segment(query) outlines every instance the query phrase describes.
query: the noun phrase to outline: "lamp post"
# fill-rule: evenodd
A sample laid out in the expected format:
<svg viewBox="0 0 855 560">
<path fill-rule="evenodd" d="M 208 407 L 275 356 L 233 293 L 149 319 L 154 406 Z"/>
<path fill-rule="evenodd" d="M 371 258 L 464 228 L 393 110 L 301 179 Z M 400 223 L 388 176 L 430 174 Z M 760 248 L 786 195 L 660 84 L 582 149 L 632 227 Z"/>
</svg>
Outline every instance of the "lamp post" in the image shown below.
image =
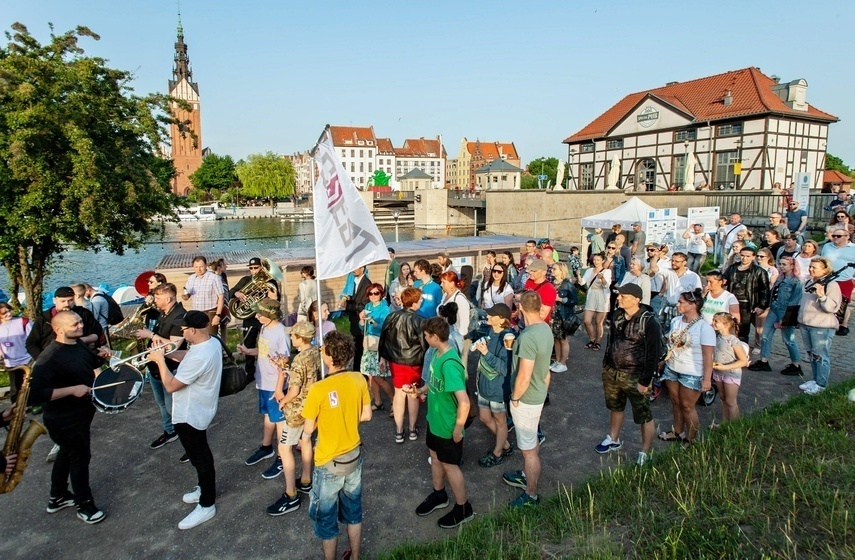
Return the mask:
<svg viewBox="0 0 855 560">
<path fill-rule="evenodd" d="M 538 181 L 539 188 L 543 188 L 542 181 L 543 174 L 544 168 L 545 157 L 540 157 L 541 163 L 541 171 L 539 176 Z"/>
<path fill-rule="evenodd" d="M 571 186 L 573 183 L 573 162 L 576 152 L 575 148 L 569 151 L 569 169 L 568 186 L 568 190 L 571 190 Z"/>
<path fill-rule="evenodd" d="M 396 208 L 393 212 L 393 217 L 395 221 L 395 242 L 398 243 L 399 241 L 399 232 L 398 223 L 400 215 L 400 211 Z"/>
<path fill-rule="evenodd" d="M 742 161 L 742 154 L 743 140 L 739 139 L 734 142 L 737 147 L 737 162 L 735 162 L 739 164 L 739 173 L 735 173 L 735 182 L 734 189 L 739 191 L 740 185 Z"/>
</svg>

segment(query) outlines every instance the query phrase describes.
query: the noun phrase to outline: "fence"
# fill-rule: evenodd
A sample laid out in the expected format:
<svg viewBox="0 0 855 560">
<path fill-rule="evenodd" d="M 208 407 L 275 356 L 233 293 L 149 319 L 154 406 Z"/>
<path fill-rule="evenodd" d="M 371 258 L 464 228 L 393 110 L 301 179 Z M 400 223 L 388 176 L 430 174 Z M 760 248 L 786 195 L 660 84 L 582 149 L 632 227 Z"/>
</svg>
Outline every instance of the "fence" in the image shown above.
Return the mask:
<svg viewBox="0 0 855 560">
<path fill-rule="evenodd" d="M 782 195 L 763 192 L 754 193 L 738 192 L 731 192 L 717 193 L 713 192 L 707 195 L 707 206 L 719 206 L 721 216 L 728 216 L 733 213 L 739 213 L 744 219 L 752 221 L 761 220 L 767 220 L 769 215 L 774 212 L 786 213 L 785 199 Z M 816 226 L 829 221 L 830 211 L 823 210 L 838 196 L 832 193 L 821 193 L 817 191 L 810 194 L 808 213 L 809 224 Z"/>
</svg>

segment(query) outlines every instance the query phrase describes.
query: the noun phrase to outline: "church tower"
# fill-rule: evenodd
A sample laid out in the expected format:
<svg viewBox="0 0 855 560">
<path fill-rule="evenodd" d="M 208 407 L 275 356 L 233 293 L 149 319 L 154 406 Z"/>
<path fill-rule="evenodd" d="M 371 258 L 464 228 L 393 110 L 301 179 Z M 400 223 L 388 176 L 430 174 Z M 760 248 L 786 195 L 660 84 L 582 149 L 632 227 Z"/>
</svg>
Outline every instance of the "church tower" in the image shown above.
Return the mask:
<svg viewBox="0 0 855 560">
<path fill-rule="evenodd" d="M 183 136 L 176 125 L 171 125 L 171 155 L 178 175 L 173 180 L 173 194 L 186 196 L 192 187 L 189 176 L 199 168 L 203 159 L 200 104 L 198 84 L 193 81 L 187 46 L 184 41 L 184 34 L 179 12 L 178 18 L 177 39 L 175 46 L 173 77 L 169 82 L 169 95 L 187 102 L 191 108 L 190 112 L 181 108 L 176 103 L 172 104 L 173 115 L 180 121 L 189 123 L 189 128 L 195 133 L 195 138 L 185 132 Z"/>
</svg>

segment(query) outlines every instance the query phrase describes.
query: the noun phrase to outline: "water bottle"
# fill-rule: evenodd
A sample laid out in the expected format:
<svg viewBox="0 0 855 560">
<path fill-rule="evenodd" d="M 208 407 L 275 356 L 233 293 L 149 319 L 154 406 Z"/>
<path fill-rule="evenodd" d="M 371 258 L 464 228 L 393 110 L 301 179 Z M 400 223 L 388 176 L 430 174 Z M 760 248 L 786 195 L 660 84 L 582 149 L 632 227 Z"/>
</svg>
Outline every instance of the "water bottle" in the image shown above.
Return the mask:
<svg viewBox="0 0 855 560">
<path fill-rule="evenodd" d="M 474 352 L 476 349 L 477 344 L 482 341 L 486 343 L 487 343 L 491 340 L 491 336 L 485 336 L 480 339 L 476 340 L 471 346 L 469 351 Z"/>
</svg>

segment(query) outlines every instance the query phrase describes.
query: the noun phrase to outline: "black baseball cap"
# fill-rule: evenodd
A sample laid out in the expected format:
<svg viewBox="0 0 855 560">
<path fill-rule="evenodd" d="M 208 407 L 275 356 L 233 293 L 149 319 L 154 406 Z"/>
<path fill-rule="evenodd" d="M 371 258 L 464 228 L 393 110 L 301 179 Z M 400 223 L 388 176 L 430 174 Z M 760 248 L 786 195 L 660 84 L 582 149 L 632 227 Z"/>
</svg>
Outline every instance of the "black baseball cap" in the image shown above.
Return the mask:
<svg viewBox="0 0 855 560">
<path fill-rule="evenodd" d="M 208 316 L 203 312 L 196 310 L 191 310 L 185 314 L 181 321 L 181 326 L 185 327 L 198 329 L 207 328 L 209 321 Z"/>
<path fill-rule="evenodd" d="M 249 266 L 262 266 L 262 263 L 260 258 L 258 257 L 254 257 L 249 260 Z"/>
<path fill-rule="evenodd" d="M 511 320 L 511 310 L 506 304 L 502 303 L 495 304 L 486 310 L 487 315 L 492 316 L 499 316 L 507 320 Z"/>
<path fill-rule="evenodd" d="M 643 291 L 639 285 L 630 283 L 619 287 L 618 290 L 619 294 L 628 295 L 635 297 L 640 300 L 641 300 L 643 296 Z"/>
<path fill-rule="evenodd" d="M 74 291 L 69 287 L 61 287 L 57 288 L 54 294 L 54 297 L 62 298 L 67 297 L 74 297 Z"/>
</svg>

